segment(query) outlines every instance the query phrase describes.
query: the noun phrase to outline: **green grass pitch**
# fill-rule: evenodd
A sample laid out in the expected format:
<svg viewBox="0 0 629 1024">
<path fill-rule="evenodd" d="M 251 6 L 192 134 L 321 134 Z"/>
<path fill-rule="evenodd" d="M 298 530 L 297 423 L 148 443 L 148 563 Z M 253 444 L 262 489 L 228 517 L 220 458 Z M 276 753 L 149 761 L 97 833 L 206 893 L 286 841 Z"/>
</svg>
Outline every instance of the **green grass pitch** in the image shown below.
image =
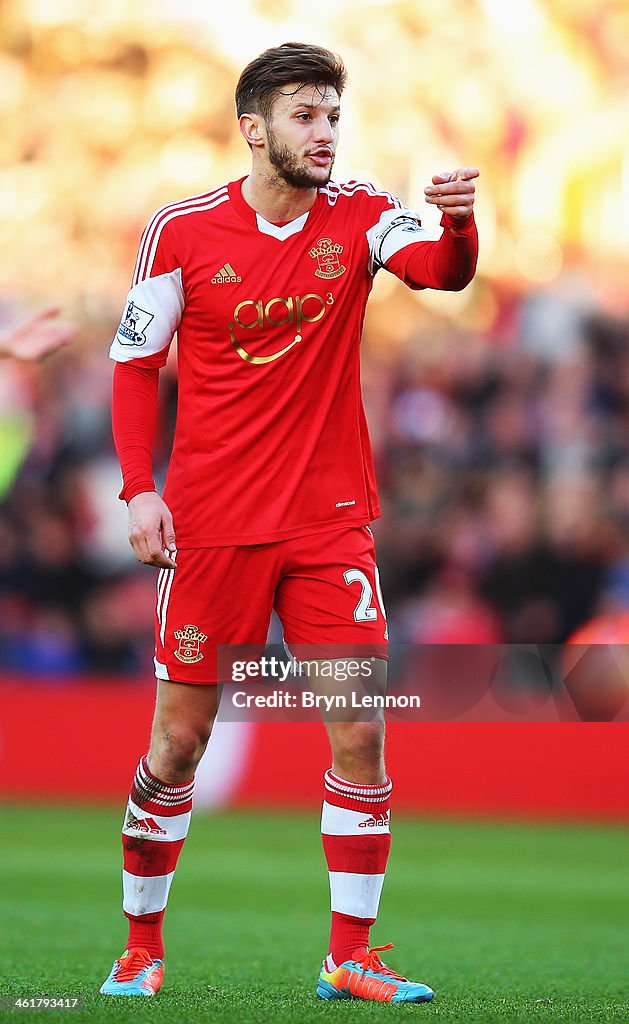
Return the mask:
<svg viewBox="0 0 629 1024">
<path fill-rule="evenodd" d="M 177 1022 L 204 1021 L 231 1024 L 294 1024 L 423 1020 L 443 1022 L 625 1022 L 629 1014 L 629 829 L 431 821 L 397 817 L 394 824 L 394 845 L 379 920 L 372 933 L 373 944 L 396 943 L 388 959 L 400 972 L 433 985 L 437 994 L 431 1005 L 388 1005 L 318 1001 L 313 992 L 328 934 L 328 891 L 315 810 L 311 815 L 238 813 L 196 814 L 173 887 L 166 925 L 166 977 L 163 991 L 152 1000 L 100 998 L 98 988 L 123 946 L 125 932 L 120 912 L 120 810 L 9 806 L 1 808 L 0 993 L 19 996 L 66 995 L 84 997 L 85 1010 L 14 1010 L 0 1014 L 4 1021 Z"/>
</svg>

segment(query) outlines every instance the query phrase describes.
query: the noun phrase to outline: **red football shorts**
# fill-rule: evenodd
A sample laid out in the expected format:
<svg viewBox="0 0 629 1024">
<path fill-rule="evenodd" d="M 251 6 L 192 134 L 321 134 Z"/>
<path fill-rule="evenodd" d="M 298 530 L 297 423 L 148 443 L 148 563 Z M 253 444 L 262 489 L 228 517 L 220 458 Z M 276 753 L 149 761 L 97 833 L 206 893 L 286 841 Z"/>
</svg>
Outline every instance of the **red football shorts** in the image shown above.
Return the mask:
<svg viewBox="0 0 629 1024">
<path fill-rule="evenodd" d="M 179 550 L 176 555 L 176 570 L 160 569 L 157 586 L 155 667 L 157 678 L 186 683 L 212 684 L 231 681 L 222 677 L 227 645 L 243 645 L 263 651 L 273 607 L 283 624 L 285 644 L 297 658 L 338 658 L 371 655 L 386 658 L 388 633 L 377 568 L 373 536 L 368 526 L 317 534 L 268 544 Z"/>
</svg>

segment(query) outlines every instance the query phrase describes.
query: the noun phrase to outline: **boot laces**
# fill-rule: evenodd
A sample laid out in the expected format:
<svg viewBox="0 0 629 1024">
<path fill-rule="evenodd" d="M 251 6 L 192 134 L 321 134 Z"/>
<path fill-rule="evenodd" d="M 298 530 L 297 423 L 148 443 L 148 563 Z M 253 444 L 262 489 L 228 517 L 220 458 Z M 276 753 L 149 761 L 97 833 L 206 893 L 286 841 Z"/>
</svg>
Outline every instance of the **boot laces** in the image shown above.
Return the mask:
<svg viewBox="0 0 629 1024">
<path fill-rule="evenodd" d="M 406 981 L 407 979 L 395 972 L 385 964 L 382 961 L 378 954 L 379 952 L 393 948 L 394 944 L 390 943 L 379 947 L 372 947 L 367 950 L 366 954 L 357 961 L 364 971 L 371 970 L 397 980 Z"/>
<path fill-rule="evenodd" d="M 115 980 L 119 982 L 132 980 L 145 968 L 149 966 L 153 963 L 153 959 L 145 949 L 140 948 L 136 948 L 131 950 L 116 961 L 117 967 L 115 974 Z"/>
</svg>

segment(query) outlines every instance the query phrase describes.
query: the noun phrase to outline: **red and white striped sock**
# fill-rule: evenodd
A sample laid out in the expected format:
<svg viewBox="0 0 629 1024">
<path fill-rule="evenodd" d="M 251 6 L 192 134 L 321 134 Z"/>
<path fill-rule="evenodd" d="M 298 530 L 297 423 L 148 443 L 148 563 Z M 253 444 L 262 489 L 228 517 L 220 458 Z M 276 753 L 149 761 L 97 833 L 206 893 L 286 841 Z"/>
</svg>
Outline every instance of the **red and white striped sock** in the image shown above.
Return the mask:
<svg viewBox="0 0 629 1024">
<path fill-rule="evenodd" d="M 135 774 L 122 831 L 124 857 L 123 878 L 123 910 L 129 921 L 129 936 L 127 948 L 143 947 L 155 958 L 163 958 L 162 924 L 169 892 L 179 855 L 188 832 L 191 815 L 194 777 L 183 785 L 173 786 L 159 780 L 148 770 L 147 757 L 142 757 Z"/>
<path fill-rule="evenodd" d="M 323 845 L 329 872 L 332 916 L 328 970 L 353 957 L 354 952 L 368 948 L 370 927 L 376 920 L 390 846 L 390 798 L 393 784 L 389 778 L 381 785 L 361 785 L 343 780 L 328 770 L 324 777 L 325 790 L 321 826 Z"/>
</svg>

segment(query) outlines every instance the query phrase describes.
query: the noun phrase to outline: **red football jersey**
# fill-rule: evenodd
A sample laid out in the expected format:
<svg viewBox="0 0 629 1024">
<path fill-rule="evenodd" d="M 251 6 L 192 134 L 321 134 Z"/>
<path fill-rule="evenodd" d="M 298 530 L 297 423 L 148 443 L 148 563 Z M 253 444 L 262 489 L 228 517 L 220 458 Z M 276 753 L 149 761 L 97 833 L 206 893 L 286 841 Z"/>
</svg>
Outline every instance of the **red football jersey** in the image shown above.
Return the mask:
<svg viewBox="0 0 629 1024">
<path fill-rule="evenodd" d="M 320 188 L 311 211 L 282 226 L 271 224 L 254 211 L 242 198 L 241 180 L 158 210 L 142 236 L 133 284 L 110 354 L 117 361 L 145 367 L 163 367 L 174 332 L 178 338 L 179 400 L 175 438 L 163 497 L 172 511 L 178 548 L 252 544 L 296 537 L 310 532 L 364 525 L 379 515 L 373 463 L 360 386 L 359 348 L 365 308 L 375 271 L 406 247 L 430 238 L 415 214 L 394 197 L 366 183 L 333 184 Z"/>
</svg>

